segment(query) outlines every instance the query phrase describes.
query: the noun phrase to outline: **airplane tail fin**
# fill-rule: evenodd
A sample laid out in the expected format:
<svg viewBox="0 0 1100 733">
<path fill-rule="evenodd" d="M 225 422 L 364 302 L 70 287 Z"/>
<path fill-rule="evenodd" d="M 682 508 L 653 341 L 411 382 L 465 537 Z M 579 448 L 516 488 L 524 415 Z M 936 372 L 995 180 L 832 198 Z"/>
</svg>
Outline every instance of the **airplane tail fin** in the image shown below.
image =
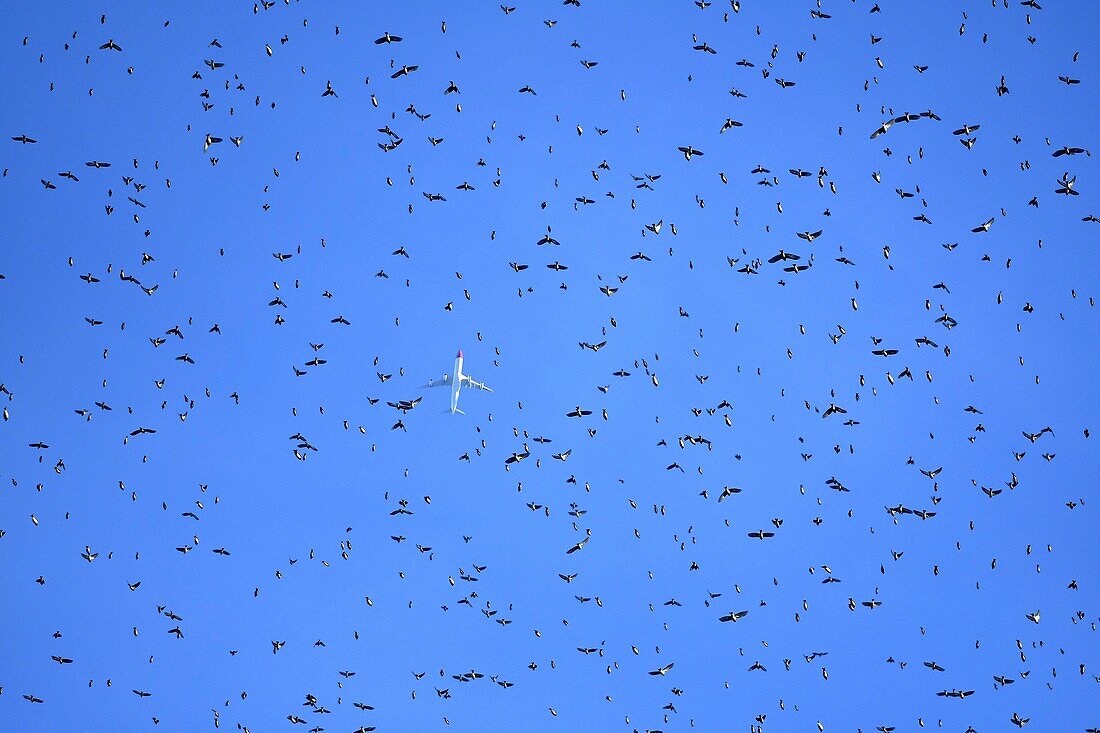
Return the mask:
<svg viewBox="0 0 1100 733">
<path fill-rule="evenodd" d="M 451 414 L 452 412 L 453 411 L 448 408 L 444 410 L 443 409 L 442 414 Z M 455 408 L 454 412 L 460 414 L 465 415 L 465 413 L 460 409 Z"/>
</svg>

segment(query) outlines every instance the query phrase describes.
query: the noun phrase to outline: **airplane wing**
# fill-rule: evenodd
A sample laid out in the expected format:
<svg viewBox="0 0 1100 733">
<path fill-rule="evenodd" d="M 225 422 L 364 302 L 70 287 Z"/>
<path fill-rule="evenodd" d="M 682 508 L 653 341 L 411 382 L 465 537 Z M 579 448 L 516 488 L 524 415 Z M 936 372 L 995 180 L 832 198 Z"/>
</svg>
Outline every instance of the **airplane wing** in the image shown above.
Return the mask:
<svg viewBox="0 0 1100 733">
<path fill-rule="evenodd" d="M 493 392 L 493 390 L 484 384 L 474 380 L 467 375 L 462 375 L 461 380 L 462 385 L 467 387 L 474 388 L 486 391 Z"/>
<path fill-rule="evenodd" d="M 427 388 L 443 386 L 450 386 L 452 382 L 450 375 L 444 374 L 442 377 L 430 380 L 427 384 L 423 385 L 422 388 Z"/>
</svg>

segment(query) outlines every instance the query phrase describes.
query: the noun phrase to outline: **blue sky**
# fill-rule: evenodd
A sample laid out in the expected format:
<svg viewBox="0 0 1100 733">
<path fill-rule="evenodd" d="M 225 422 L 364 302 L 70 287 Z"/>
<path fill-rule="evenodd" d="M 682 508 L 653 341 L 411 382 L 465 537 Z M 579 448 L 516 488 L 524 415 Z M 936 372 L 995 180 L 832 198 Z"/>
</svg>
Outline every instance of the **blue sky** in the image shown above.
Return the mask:
<svg viewBox="0 0 1100 733">
<path fill-rule="evenodd" d="M 1052 156 L 1061 146 L 1091 148 L 1097 127 L 1096 9 L 1088 5 L 915 4 L 854 2 L 793 3 L 583 3 L 521 2 L 509 14 L 490 4 L 369 3 L 356 6 L 195 2 L 186 7 L 50 4 L 3 6 L 0 213 L 0 401 L 0 717 L 6 730 L 176 730 L 245 726 L 252 730 L 651 730 L 728 729 L 823 730 L 1010 730 L 1013 712 L 1041 731 L 1097 727 L 1095 472 L 1097 289 L 1092 155 Z M 495 392 L 462 392 L 464 416 L 446 414 L 446 391 L 419 388 L 450 369 L 460 348 L 469 374 Z M 387 402 L 424 396 L 399 431 Z M 766 261 L 781 249 L 814 266 L 794 274 Z M 940 118 L 898 123 L 869 140 L 884 119 L 931 110 Z M 1055 194 L 1061 175 L 1078 176 L 1078 197 Z M 387 124 L 404 140 L 393 152 L 379 150 Z M 969 150 L 951 131 L 980 124 Z M 296 461 L 297 433 L 318 449 Z M 964 700 L 936 696 L 951 688 L 976 691 Z M 898 504 L 936 516 L 886 514 Z M 535 244 L 550 229 L 559 246 Z M 717 503 L 724 485 L 743 491 Z M 387 30 L 402 42 L 373 44 Z"/>
</svg>

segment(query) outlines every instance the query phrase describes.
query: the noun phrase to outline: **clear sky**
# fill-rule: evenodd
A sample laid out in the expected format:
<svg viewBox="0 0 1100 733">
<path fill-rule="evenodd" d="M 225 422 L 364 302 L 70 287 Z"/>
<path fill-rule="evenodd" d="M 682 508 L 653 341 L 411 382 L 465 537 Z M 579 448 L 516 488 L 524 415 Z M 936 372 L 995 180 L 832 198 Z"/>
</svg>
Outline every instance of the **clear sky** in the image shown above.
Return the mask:
<svg viewBox="0 0 1100 733">
<path fill-rule="evenodd" d="M 0 7 L 0 406 L 0 730 L 422 730 L 825 731 L 1013 731 L 1013 714 L 1039 732 L 1100 727 L 1096 508 L 1098 287 L 1096 163 L 1099 6 L 1089 3 L 891 2 L 691 2 L 341 3 L 8 3 Z M 460 348 L 466 373 L 494 390 L 461 392 L 462 415 L 448 414 L 447 390 L 420 386 L 451 371 Z M 386 404 L 424 397 L 404 416 Z"/>
</svg>

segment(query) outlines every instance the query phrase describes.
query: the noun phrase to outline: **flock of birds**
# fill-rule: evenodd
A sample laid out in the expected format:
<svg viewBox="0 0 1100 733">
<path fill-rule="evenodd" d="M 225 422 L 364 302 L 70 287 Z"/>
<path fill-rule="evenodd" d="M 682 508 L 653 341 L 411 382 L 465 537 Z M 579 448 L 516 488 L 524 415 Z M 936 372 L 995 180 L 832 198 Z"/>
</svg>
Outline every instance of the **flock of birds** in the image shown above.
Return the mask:
<svg viewBox="0 0 1100 733">
<path fill-rule="evenodd" d="M 1100 282 L 1090 195 L 1093 62 L 1056 33 L 1096 28 L 1094 8 L 1005 0 L 917 8 L 885 0 L 687 0 L 629 7 L 589 0 L 342 10 L 298 0 L 262 0 L 156 20 L 137 10 L 22 18 L 4 23 L 7 110 L 1 159 L 5 246 L 0 249 L 0 647 L 0 729 L 367 731 L 433 729 L 848 731 L 1100 731 L 1100 644 L 1097 639 L 1092 417 L 1100 399 L 1090 366 L 1099 336 L 1093 291 Z M 420 385 L 447 367 L 456 346 L 495 393 L 464 396 L 465 415 L 437 415 L 445 400 Z"/>
</svg>

